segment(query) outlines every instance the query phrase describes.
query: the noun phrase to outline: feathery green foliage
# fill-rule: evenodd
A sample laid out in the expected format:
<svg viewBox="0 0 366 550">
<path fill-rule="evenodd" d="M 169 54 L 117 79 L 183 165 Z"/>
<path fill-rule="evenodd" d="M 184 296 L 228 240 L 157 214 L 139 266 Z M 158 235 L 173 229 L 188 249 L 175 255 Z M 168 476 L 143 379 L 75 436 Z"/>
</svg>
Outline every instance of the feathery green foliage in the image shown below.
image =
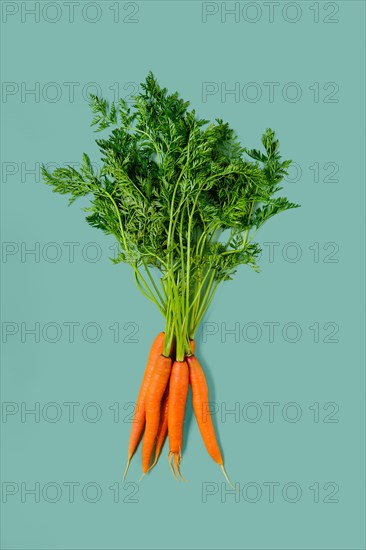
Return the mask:
<svg viewBox="0 0 366 550">
<path fill-rule="evenodd" d="M 258 272 L 257 258 L 262 249 L 253 240 L 258 229 L 273 215 L 299 206 L 277 195 L 290 161 L 281 161 L 278 142 L 273 131 L 267 128 L 262 138 L 263 152 L 243 147 L 232 129 L 219 118 L 214 123 L 198 118 L 194 110 L 189 110 L 189 102 L 182 101 L 177 92 L 169 95 L 150 72 L 130 108 L 123 99 L 110 105 L 105 100 L 92 95 L 90 104 L 93 114 L 92 124 L 98 132 L 112 127 L 108 138 L 96 140 L 103 158 L 100 173 L 94 173 L 89 157 L 84 153 L 80 172 L 71 167 L 56 169 L 51 175 L 43 165 L 43 178 L 56 192 L 70 195 L 70 203 L 80 196 L 90 196 L 91 202 L 86 211 L 88 224 L 115 236 L 121 250 L 114 262 L 127 262 L 132 266 L 139 289 L 156 304 L 166 317 L 168 333 L 177 338 L 177 349 L 180 356 L 190 349 L 189 343 L 210 303 L 219 283 L 231 278 L 240 264 L 247 264 Z M 155 275 L 160 272 L 160 281 Z"/>
</svg>

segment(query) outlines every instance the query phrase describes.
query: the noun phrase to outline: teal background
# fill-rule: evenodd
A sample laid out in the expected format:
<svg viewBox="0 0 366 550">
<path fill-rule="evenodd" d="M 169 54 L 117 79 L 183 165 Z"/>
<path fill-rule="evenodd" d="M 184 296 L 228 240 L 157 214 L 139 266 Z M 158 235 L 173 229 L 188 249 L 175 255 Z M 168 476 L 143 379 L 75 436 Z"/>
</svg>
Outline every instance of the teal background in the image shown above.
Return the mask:
<svg viewBox="0 0 366 550">
<path fill-rule="evenodd" d="M 2 241 L 16 247 L 56 243 L 63 253 L 56 263 L 16 252 L 2 258 L 2 395 L 3 407 L 56 403 L 63 413 L 58 421 L 19 415 L 2 415 L 2 490 L 1 548 L 8 549 L 364 549 L 364 249 L 364 65 L 365 5 L 362 1 L 336 2 L 338 23 L 324 23 L 324 16 L 331 11 L 319 2 L 320 22 L 314 23 L 313 2 L 299 2 L 303 15 L 297 23 L 287 23 L 279 14 L 271 24 L 262 3 L 263 16 L 257 23 L 220 21 L 220 12 L 202 23 L 202 2 L 172 2 L 138 1 L 137 23 L 113 22 L 112 2 L 98 2 L 103 16 L 94 24 L 83 21 L 75 7 L 75 23 L 69 23 L 64 6 L 60 22 L 21 20 L 20 12 L 2 21 L 2 81 L 20 86 L 57 82 L 63 93 L 57 102 L 17 94 L 2 97 Z M 206 454 L 188 403 L 182 470 L 189 482 L 176 483 L 170 473 L 164 452 L 156 469 L 140 483 L 140 450 L 132 462 L 127 485 L 121 483 L 130 427 L 128 417 L 138 389 L 150 343 L 163 324 L 158 312 L 136 290 L 128 267 L 108 261 L 114 242 L 86 225 L 78 202 L 68 209 L 66 198 L 55 195 L 32 174 L 22 178 L 22 164 L 31 169 L 36 163 L 79 161 L 84 150 L 98 161 L 88 106 L 80 91 L 85 83 L 97 82 L 106 98 L 113 99 L 112 85 L 118 81 L 122 96 L 131 90 L 126 83 L 143 81 L 150 68 L 169 91 L 177 90 L 206 118 L 222 117 L 235 128 L 245 145 L 258 148 L 262 131 L 269 126 L 277 131 L 284 157 L 294 159 L 303 169 L 299 181 L 285 186 L 287 197 L 303 206 L 269 222 L 259 235 L 259 242 L 279 242 L 273 263 L 264 252 L 259 275 L 243 267 L 233 281 L 222 286 L 203 327 L 217 334 L 197 336 L 198 353 L 207 372 L 212 399 L 220 410 L 214 417 L 230 477 L 243 489 L 247 483 L 258 483 L 263 493 L 255 504 L 242 496 L 224 495 L 221 472 Z M 213 95 L 202 101 L 202 82 L 235 83 L 259 82 L 264 96 L 256 103 Z M 52 343 L 53 329 L 36 343 L 31 335 L 21 341 L 21 322 L 29 326 L 54 322 L 63 330 L 59 341 Z M 338 183 L 314 182 L 313 162 L 339 164 Z M 256 343 L 224 333 L 239 323 L 240 331 L 248 323 L 259 323 L 263 334 Z M 293 104 L 281 96 L 282 86 L 297 81 L 303 97 Z M 81 337 L 83 325 L 96 322 L 102 331 L 100 340 L 92 344 Z M 280 491 L 291 481 L 303 489 L 299 502 L 288 503 Z M 289 321 L 302 327 L 299 342 L 289 343 L 280 332 Z M 82 498 L 82 487 L 91 482 L 99 485 L 102 497 L 94 504 Z M 291 401 L 297 403 L 303 416 L 296 423 L 283 419 L 283 406 Z M 296 242 L 303 256 L 297 262 L 285 261 L 281 252 L 288 242 Z M 103 254 L 99 262 L 85 261 L 80 249 L 92 241 Z M 82 407 L 96 401 L 102 415 L 96 423 L 84 419 Z M 21 482 L 28 488 L 40 483 L 40 503 L 30 496 L 21 502 Z M 338 83 L 337 102 L 325 103 L 324 83 Z M 263 82 L 279 82 L 274 101 L 270 102 Z M 59 500 L 53 503 L 55 485 L 42 497 L 42 489 L 50 482 L 63 489 Z M 337 323 L 336 343 L 323 342 L 331 331 L 324 323 Z M 244 408 L 253 401 L 263 414 L 257 422 L 247 421 L 255 409 Z M 79 82 L 73 102 L 69 101 L 65 82 Z M 68 420 L 65 402 L 77 402 L 74 423 Z M 329 241 L 339 247 L 333 262 L 325 261 Z M 265 322 L 281 323 L 271 344 Z M 77 322 L 74 342 L 69 342 L 65 322 Z M 73 503 L 69 502 L 66 482 L 78 482 Z M 267 482 L 280 483 L 272 503 L 268 497 Z M 278 402 L 274 422 L 269 422 L 267 402 Z M 67 242 L 77 242 L 74 263 L 67 257 Z M 320 100 L 316 103 L 309 85 L 320 82 Z M 20 490 L 4 502 L 9 481 Z M 135 9 L 120 2 L 120 20 Z M 114 342 L 111 326 L 120 323 L 120 342 Z M 311 405 L 320 403 L 320 422 L 315 422 Z M 314 493 L 309 487 L 320 483 L 320 502 L 314 502 Z M 317 322 L 321 328 L 318 344 L 310 327 Z M 339 407 L 331 422 L 324 422 L 325 415 L 334 410 L 333 402 Z M 314 261 L 313 243 L 320 243 L 320 260 Z M 333 502 L 325 502 L 336 484 L 339 488 Z M 15 163 L 15 175 L 6 175 L 7 163 Z M 6 339 L 9 323 L 20 331 Z M 224 412 L 239 406 L 239 419 Z M 214 493 L 204 502 L 205 482 Z M 113 419 L 113 403 L 118 403 L 120 417 Z M 118 500 L 110 486 L 120 489 Z"/>
</svg>

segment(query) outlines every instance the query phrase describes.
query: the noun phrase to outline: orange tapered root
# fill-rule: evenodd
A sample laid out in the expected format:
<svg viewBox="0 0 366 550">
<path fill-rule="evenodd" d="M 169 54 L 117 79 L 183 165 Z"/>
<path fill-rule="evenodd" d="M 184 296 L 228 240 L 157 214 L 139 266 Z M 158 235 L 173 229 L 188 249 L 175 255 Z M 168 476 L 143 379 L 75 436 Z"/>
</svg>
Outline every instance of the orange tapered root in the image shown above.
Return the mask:
<svg viewBox="0 0 366 550">
<path fill-rule="evenodd" d="M 168 430 L 168 416 L 169 394 L 169 387 L 167 387 L 162 400 L 160 418 L 160 422 L 157 435 L 155 449 L 155 454 L 154 461 L 148 469 L 149 472 L 156 464 L 158 460 L 166 438 Z"/>
<path fill-rule="evenodd" d="M 206 381 L 203 370 L 195 356 L 187 357 L 189 368 L 190 382 L 192 390 L 192 398 L 193 406 L 198 425 L 205 445 L 208 452 L 215 462 L 219 465 L 228 484 L 233 488 L 235 488 L 229 478 L 225 469 L 220 449 L 216 437 L 208 404 L 209 403 L 207 382 Z"/>
<path fill-rule="evenodd" d="M 176 472 L 175 471 L 172 463 L 172 459 L 174 455 L 174 453 L 170 452 L 168 454 L 168 460 L 171 471 L 175 479 L 177 480 Z"/>
<path fill-rule="evenodd" d="M 131 428 L 128 452 L 127 465 L 123 477 L 125 479 L 133 454 L 134 454 L 140 440 L 145 424 L 145 400 L 147 391 L 156 362 L 163 351 L 165 332 L 160 332 L 156 337 L 151 347 L 143 378 L 138 396 L 133 420 Z"/>
<path fill-rule="evenodd" d="M 153 450 L 159 427 L 161 402 L 168 383 L 171 370 L 171 359 L 162 355 L 160 355 L 156 363 L 155 368 L 152 374 L 149 386 L 146 393 L 145 405 L 146 409 L 146 424 L 142 450 L 142 467 L 143 473 L 147 473 L 150 466 L 151 456 Z"/>
<path fill-rule="evenodd" d="M 124 481 L 128 471 L 131 460 L 131 457 L 129 457 L 127 462 L 124 473 L 122 479 L 122 481 Z"/>
<path fill-rule="evenodd" d="M 180 479 L 185 482 L 187 481 L 181 474 L 180 470 L 181 454 L 170 451 L 168 455 L 168 459 L 170 467 L 170 468 L 175 479 L 178 480 Z"/>
<path fill-rule="evenodd" d="M 231 481 L 230 480 L 226 472 L 224 465 L 223 464 L 220 466 L 226 480 L 229 485 L 233 488 L 235 488 Z"/>
<path fill-rule="evenodd" d="M 186 361 L 175 361 L 172 368 L 169 385 L 168 427 L 169 445 L 169 451 L 179 458 L 181 452 L 183 435 L 183 428 L 186 402 L 187 398 L 189 382 L 189 375 L 188 366 Z M 174 461 L 178 473 L 179 471 L 179 462 L 177 465 L 175 459 Z"/>
<path fill-rule="evenodd" d="M 187 360 L 189 367 L 189 379 L 192 391 L 192 399 L 193 407 L 198 426 L 207 451 L 214 461 L 221 466 L 223 466 L 223 461 L 220 449 L 216 437 L 208 404 L 209 403 L 208 388 L 205 376 L 203 370 L 196 357 L 194 355 L 187 358 Z"/>
<path fill-rule="evenodd" d="M 187 481 L 181 474 L 180 470 L 181 454 L 175 453 L 174 454 L 174 467 L 176 472 L 180 479 L 186 482 Z"/>
</svg>

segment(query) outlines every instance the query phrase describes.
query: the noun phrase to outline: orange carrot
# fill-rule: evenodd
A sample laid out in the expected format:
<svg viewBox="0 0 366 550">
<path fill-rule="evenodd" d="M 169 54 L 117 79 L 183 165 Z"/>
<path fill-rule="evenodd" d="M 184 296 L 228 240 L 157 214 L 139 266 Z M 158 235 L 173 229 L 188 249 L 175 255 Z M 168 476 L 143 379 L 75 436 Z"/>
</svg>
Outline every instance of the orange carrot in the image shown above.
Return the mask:
<svg viewBox="0 0 366 550">
<path fill-rule="evenodd" d="M 146 393 L 145 403 L 146 409 L 146 423 L 142 449 L 142 468 L 144 475 L 149 468 L 151 456 L 158 430 L 159 426 L 161 401 L 169 380 L 171 369 L 171 358 L 160 355 L 157 361 L 150 380 L 149 386 Z"/>
<path fill-rule="evenodd" d="M 166 438 L 168 430 L 168 417 L 169 395 L 169 386 L 167 386 L 162 400 L 160 417 L 160 421 L 157 435 L 155 449 L 155 454 L 153 464 L 149 468 L 149 470 L 153 468 L 156 465 Z"/>
<path fill-rule="evenodd" d="M 163 348 L 165 333 L 161 331 L 156 337 L 151 347 L 143 378 L 138 396 L 133 420 L 131 430 L 128 451 L 128 458 L 126 468 L 123 476 L 123 480 L 125 478 L 131 459 L 137 447 L 145 424 L 145 400 L 146 394 L 151 378 L 153 370 L 157 361 L 163 350 Z"/>
<path fill-rule="evenodd" d="M 173 365 L 170 377 L 169 390 L 168 425 L 169 444 L 170 452 L 169 450 L 168 461 L 174 456 L 174 468 L 176 473 L 182 478 L 179 468 L 179 464 L 181 459 L 182 437 L 183 430 L 184 416 L 187 396 L 188 392 L 189 378 L 188 366 L 186 361 L 175 361 Z"/>
<path fill-rule="evenodd" d="M 192 391 L 192 402 L 195 415 L 200 431 L 202 437 L 208 453 L 216 463 L 223 467 L 223 461 L 220 449 L 216 438 L 211 416 L 208 407 L 208 388 L 204 373 L 196 357 L 194 355 L 187 358 L 189 366 L 189 378 Z M 202 414 L 205 410 L 205 416 Z"/>
</svg>

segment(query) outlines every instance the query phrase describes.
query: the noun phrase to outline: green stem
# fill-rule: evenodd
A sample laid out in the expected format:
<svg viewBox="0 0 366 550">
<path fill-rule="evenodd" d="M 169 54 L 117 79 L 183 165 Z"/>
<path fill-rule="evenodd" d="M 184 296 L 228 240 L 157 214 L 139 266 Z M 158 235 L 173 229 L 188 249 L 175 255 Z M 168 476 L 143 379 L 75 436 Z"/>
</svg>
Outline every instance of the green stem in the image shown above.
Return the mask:
<svg viewBox="0 0 366 550">
<path fill-rule="evenodd" d="M 116 211 L 118 217 L 120 230 L 124 248 L 125 252 L 129 251 L 128 250 L 127 242 L 125 234 L 123 229 L 121 217 L 119 209 L 114 199 L 111 194 L 106 191 L 105 189 L 101 188 L 102 192 L 109 197 Z"/>
<path fill-rule="evenodd" d="M 190 331 L 190 338 L 194 339 L 193 338 L 199 324 L 199 323 L 203 316 L 205 311 L 207 310 L 206 303 L 208 299 L 211 289 L 215 279 L 216 271 L 217 270 L 213 269 L 202 299 L 201 298 L 200 306 L 194 317 L 192 316 L 191 326 Z M 203 285 L 201 291 L 201 293 L 203 289 Z"/>
<path fill-rule="evenodd" d="M 136 283 L 138 288 L 142 294 L 155 304 L 164 317 L 166 316 L 166 312 L 165 308 L 163 308 L 157 300 L 145 279 L 144 278 L 141 273 L 136 266 L 137 265 L 133 265 L 135 280 Z M 142 286 L 139 280 L 140 279 L 144 285 Z M 144 286 L 146 290 L 144 290 L 143 286 Z"/>
<path fill-rule="evenodd" d="M 145 262 L 143 260 L 143 264 L 145 269 L 159 299 L 160 299 L 161 305 L 164 310 L 166 310 L 166 305 L 164 300 L 157 286 L 149 268 Z"/>
<path fill-rule="evenodd" d="M 219 280 L 212 289 L 210 294 L 203 308 L 202 307 L 198 316 L 197 315 L 196 323 L 193 329 L 191 336 L 192 340 L 194 337 L 194 335 L 199 325 L 207 311 L 215 294 L 220 283 Z"/>
<path fill-rule="evenodd" d="M 171 321 L 172 311 L 170 301 L 167 305 L 166 323 L 164 343 L 163 354 L 165 357 L 169 357 L 170 355 L 171 350 L 174 337 L 174 326 Z"/>
</svg>

